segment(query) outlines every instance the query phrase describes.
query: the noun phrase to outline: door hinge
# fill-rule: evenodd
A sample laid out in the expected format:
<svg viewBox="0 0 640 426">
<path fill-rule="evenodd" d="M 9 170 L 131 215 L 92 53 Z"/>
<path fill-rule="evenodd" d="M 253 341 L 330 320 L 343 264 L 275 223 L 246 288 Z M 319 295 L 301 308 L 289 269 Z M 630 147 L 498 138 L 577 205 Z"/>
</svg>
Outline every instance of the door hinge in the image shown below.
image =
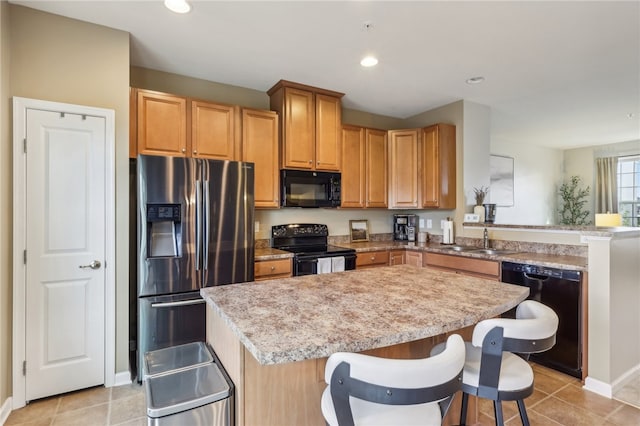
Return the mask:
<svg viewBox="0 0 640 426">
<path fill-rule="evenodd" d="M 27 260 L 27 252 L 25 249 L 23 252 L 23 262 L 26 266 Z"/>
<path fill-rule="evenodd" d="M 23 140 L 23 153 L 25 153 L 26 155 L 27 149 L 27 140 L 25 137 Z"/>
<path fill-rule="evenodd" d="M 27 363 L 25 359 L 23 362 L 22 370 L 23 376 L 26 376 Z"/>
</svg>

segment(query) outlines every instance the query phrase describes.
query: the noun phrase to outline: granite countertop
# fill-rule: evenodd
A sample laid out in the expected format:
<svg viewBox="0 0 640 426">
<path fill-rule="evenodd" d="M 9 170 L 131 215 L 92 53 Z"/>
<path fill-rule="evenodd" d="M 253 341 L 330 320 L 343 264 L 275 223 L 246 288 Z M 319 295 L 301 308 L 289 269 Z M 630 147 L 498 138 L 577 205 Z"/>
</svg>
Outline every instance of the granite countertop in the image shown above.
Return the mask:
<svg viewBox="0 0 640 426">
<path fill-rule="evenodd" d="M 259 283 L 245 283 L 205 288 L 200 291 L 206 301 L 221 317 L 253 356 L 263 365 L 276 364 L 326 357 L 337 351 L 356 352 L 408 342 L 460 329 L 509 310 L 527 298 L 529 288 L 427 268 L 418 268 L 408 265 L 394 266 L 272 280 Z"/>
<path fill-rule="evenodd" d="M 254 256 L 256 261 L 272 260 L 290 258 L 294 257 L 294 253 L 272 248 L 268 247 L 266 248 L 256 248 Z"/>
</svg>

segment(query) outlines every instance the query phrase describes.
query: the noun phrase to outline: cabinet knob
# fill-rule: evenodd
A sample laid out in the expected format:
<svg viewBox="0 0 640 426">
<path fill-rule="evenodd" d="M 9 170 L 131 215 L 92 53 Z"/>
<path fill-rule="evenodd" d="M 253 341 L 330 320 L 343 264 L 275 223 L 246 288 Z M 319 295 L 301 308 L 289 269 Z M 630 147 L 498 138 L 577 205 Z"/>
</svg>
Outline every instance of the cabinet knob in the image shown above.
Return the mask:
<svg viewBox="0 0 640 426">
<path fill-rule="evenodd" d="M 311 164 L 312 164 L 312 160 L 309 160 L 308 163 Z"/>
<path fill-rule="evenodd" d="M 276 269 L 275 266 L 271 266 L 271 271 L 274 271 Z"/>
<path fill-rule="evenodd" d="M 320 161 L 317 161 L 317 165 L 321 164 L 320 163 Z"/>
<path fill-rule="evenodd" d="M 375 256 L 371 256 L 371 260 L 374 261 L 375 260 Z"/>
<path fill-rule="evenodd" d="M 186 153 L 186 148 L 182 148 L 181 152 L 184 153 Z"/>
<path fill-rule="evenodd" d="M 197 151 L 194 150 L 193 153 L 195 156 L 197 153 Z"/>
</svg>

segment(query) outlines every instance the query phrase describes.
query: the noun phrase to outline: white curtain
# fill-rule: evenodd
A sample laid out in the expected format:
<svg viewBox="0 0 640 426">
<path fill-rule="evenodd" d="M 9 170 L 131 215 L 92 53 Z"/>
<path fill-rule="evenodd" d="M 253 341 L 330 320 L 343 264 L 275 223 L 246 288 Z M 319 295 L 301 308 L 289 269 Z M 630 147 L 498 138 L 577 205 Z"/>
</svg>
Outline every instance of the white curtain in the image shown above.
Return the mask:
<svg viewBox="0 0 640 426">
<path fill-rule="evenodd" d="M 609 157 L 605 158 L 596 158 L 596 170 L 595 205 L 596 213 L 618 213 L 618 207 L 617 174 L 617 157 Z"/>
</svg>

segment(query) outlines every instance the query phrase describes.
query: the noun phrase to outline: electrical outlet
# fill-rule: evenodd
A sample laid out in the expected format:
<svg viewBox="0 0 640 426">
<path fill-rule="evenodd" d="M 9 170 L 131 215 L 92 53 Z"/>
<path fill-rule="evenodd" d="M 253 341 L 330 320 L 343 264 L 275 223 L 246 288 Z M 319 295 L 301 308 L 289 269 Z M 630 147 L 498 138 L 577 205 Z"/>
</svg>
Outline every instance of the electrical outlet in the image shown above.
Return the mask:
<svg viewBox="0 0 640 426">
<path fill-rule="evenodd" d="M 427 219 L 427 226 L 426 224 L 427 229 L 432 229 L 433 223 L 432 225 L 432 221 L 431 219 Z"/>
<path fill-rule="evenodd" d="M 425 222 L 423 218 L 420 218 L 419 221 L 419 228 L 424 228 L 425 224 Z"/>
<path fill-rule="evenodd" d="M 260 227 L 260 223 L 259 221 L 255 221 L 254 232 L 257 233 L 259 232 Z"/>
<path fill-rule="evenodd" d="M 445 222 L 445 220 L 441 220 L 440 225 L 441 229 L 444 229 L 445 225 L 446 220 Z"/>
</svg>

